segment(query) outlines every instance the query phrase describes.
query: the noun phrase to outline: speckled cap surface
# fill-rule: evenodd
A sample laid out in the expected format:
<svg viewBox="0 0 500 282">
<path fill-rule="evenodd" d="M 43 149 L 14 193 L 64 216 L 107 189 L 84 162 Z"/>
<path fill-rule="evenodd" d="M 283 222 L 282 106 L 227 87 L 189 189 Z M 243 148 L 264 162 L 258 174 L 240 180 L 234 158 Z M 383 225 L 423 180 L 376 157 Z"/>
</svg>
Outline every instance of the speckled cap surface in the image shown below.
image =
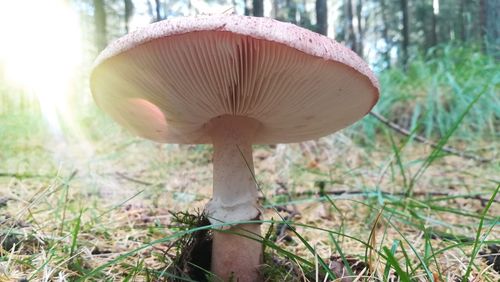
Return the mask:
<svg viewBox="0 0 500 282">
<path fill-rule="evenodd" d="M 352 51 L 331 39 L 294 25 L 270 19 L 230 15 L 217 15 L 186 18 L 175 18 L 156 23 L 135 31 L 111 43 L 97 58 L 91 76 L 91 90 L 97 104 L 118 122 L 140 136 L 164 143 L 212 143 L 205 126 L 212 118 L 224 115 L 246 116 L 259 121 L 261 125 L 253 142 L 263 144 L 297 142 L 322 137 L 350 125 L 368 113 L 378 99 L 379 88 L 378 81 L 366 63 Z"/>
</svg>

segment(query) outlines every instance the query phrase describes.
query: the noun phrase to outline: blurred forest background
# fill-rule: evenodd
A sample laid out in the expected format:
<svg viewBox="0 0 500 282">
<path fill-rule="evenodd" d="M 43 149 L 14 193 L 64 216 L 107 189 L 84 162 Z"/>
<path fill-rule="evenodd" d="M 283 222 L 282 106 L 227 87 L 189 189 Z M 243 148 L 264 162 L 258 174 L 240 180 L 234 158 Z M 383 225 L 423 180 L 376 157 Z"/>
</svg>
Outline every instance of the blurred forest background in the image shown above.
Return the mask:
<svg viewBox="0 0 500 282">
<path fill-rule="evenodd" d="M 117 125 L 95 106 L 87 83 L 94 58 L 111 41 L 142 26 L 172 17 L 223 13 L 270 17 L 293 23 L 335 39 L 352 49 L 370 64 L 381 82 L 380 99 L 372 114 L 334 135 L 306 143 L 255 147 L 256 174 L 264 195 L 265 219 L 277 218 L 274 208 L 280 207 L 284 217 L 299 224 L 296 228 L 316 251 L 310 252 L 297 237 L 277 222 L 278 231 L 272 232 L 273 225 L 265 224 L 272 234 L 268 239 L 276 256 L 288 252 L 287 261 L 295 261 L 294 253 L 304 258 L 299 268 L 268 269 L 277 281 L 289 281 L 288 272 L 313 282 L 317 253 L 326 260 L 353 258 L 369 265 L 364 271 L 386 281 L 389 275 L 405 281 L 471 281 L 475 276 L 487 281 L 500 281 L 500 263 L 498 252 L 500 244 L 499 214 L 500 66 L 500 0 L 42 0 L 0 0 L 0 281 L 23 279 L 44 281 L 96 277 L 97 281 L 134 279 L 136 275 L 144 280 L 168 277 L 172 263 L 178 261 L 173 253 L 183 245 L 162 245 L 193 226 L 187 226 L 170 212 L 203 207 L 211 193 L 211 146 L 158 144 L 133 136 Z M 372 253 L 367 246 L 372 246 L 380 263 L 373 266 Z"/>
<path fill-rule="evenodd" d="M 205 1 L 194 0 L 184 1 L 134 1 L 130 0 L 116 1 L 96 0 L 92 1 L 77 1 L 83 17 L 88 21 L 93 21 L 95 25 L 95 46 L 99 49 L 104 48 L 109 40 L 130 30 L 133 17 L 139 14 L 149 18 L 150 22 L 159 21 L 170 17 L 217 13 L 234 13 L 262 17 L 269 17 L 301 26 L 333 38 L 349 47 L 361 56 L 366 58 L 380 70 L 398 66 L 406 66 L 410 58 L 431 52 L 434 47 L 444 43 L 455 43 L 459 45 L 475 45 L 488 54 L 498 56 L 500 40 L 499 7 L 498 1 L 490 0 L 424 0 L 420 1 L 402 0 L 348 0 L 330 1 L 324 0 L 310 1 L 284 0 Z"/>
<path fill-rule="evenodd" d="M 109 42 L 141 26 L 171 17 L 218 13 L 231 13 L 270 17 L 283 21 L 291 22 L 335 39 L 349 47 L 366 60 L 378 74 L 382 84 L 382 98 L 376 109 L 403 128 L 410 130 L 417 128 L 417 133 L 438 138 L 444 135 L 458 115 L 479 92 L 487 92 L 480 104 L 466 117 L 467 123 L 458 131 L 459 138 L 492 137 L 498 130 L 499 109 L 498 86 L 498 62 L 500 58 L 500 2 L 495 0 L 342 0 L 336 1 L 314 0 L 188 0 L 184 1 L 170 0 L 51 0 L 46 2 L 36 1 L 4 1 L 1 6 L 0 17 L 2 44 L 0 48 L 0 79 L 2 83 L 0 113 L 42 111 L 53 127 L 59 127 L 70 118 L 64 116 L 69 107 L 92 104 L 87 85 L 87 78 L 93 59 Z M 377 125 L 369 122 L 365 128 L 372 138 Z M 481 135 L 463 133 L 477 132 Z"/>
</svg>

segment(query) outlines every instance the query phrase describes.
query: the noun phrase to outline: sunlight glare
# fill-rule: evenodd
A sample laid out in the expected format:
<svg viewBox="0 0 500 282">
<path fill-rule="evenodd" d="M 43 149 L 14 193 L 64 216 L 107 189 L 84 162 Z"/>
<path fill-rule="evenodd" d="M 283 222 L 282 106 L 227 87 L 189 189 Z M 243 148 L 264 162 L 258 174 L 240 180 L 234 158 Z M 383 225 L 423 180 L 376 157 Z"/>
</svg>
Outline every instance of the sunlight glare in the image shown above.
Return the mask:
<svg viewBox="0 0 500 282">
<path fill-rule="evenodd" d="M 72 10 L 65 0 L 26 0 L 24 1 L 0 1 L 0 37 L 2 41 L 0 45 L 0 61 L 7 79 L 14 84 L 21 87 L 35 95 L 39 101 L 42 113 L 53 130 L 60 134 L 59 115 L 64 115 L 66 98 L 77 68 L 80 64 L 82 54 L 78 14 Z"/>
</svg>

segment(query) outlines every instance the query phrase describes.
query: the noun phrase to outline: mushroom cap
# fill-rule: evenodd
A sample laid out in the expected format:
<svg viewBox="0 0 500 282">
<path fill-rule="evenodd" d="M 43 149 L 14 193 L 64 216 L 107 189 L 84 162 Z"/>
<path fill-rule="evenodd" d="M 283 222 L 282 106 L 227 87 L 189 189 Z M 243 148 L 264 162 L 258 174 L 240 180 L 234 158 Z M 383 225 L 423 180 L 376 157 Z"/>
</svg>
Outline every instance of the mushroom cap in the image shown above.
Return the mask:
<svg viewBox="0 0 500 282">
<path fill-rule="evenodd" d="M 218 15 L 181 18 L 175 18 L 155 23 L 131 33 L 110 44 L 97 58 L 91 76 L 91 90 L 97 104 L 118 122 L 140 136 L 160 142 L 194 144 L 211 142 L 207 124 L 213 118 L 224 115 L 234 115 L 252 118 L 262 123 L 254 137 L 253 144 L 265 144 L 297 142 L 322 137 L 350 125 L 368 113 L 378 100 L 379 87 L 378 82 L 366 63 L 352 51 L 331 39 L 292 24 L 280 22 L 273 19 L 231 15 Z"/>
</svg>

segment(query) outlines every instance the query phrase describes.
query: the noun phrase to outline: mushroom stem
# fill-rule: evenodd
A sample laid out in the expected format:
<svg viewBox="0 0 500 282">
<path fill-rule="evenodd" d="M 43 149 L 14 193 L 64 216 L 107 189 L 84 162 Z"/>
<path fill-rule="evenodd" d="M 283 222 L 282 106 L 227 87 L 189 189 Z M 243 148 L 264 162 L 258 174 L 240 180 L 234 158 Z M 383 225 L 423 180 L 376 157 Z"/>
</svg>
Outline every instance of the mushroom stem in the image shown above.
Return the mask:
<svg viewBox="0 0 500 282">
<path fill-rule="evenodd" d="M 212 247 L 212 252 L 211 271 L 218 277 L 224 281 L 237 281 L 241 282 L 256 281 L 260 281 L 259 267 L 262 262 L 262 246 L 260 242 L 243 236 L 260 238 L 260 224 L 241 224 L 233 227 L 226 231 L 214 231 Z"/>
<path fill-rule="evenodd" d="M 212 200 L 206 205 L 209 218 L 212 224 L 227 223 L 256 219 L 260 216 L 257 200 L 257 190 L 253 175 L 252 144 L 253 137 L 260 124 L 255 120 L 243 117 L 226 115 L 210 120 L 209 127 L 214 147 L 213 162 L 214 171 Z M 226 226 L 214 231 L 212 250 L 212 260 L 211 271 L 226 282 L 232 279 L 236 281 L 259 281 L 259 275 L 258 268 L 262 260 L 262 249 L 261 244 L 258 240 L 260 236 L 260 224 L 237 224 L 239 225 Z"/>
</svg>

